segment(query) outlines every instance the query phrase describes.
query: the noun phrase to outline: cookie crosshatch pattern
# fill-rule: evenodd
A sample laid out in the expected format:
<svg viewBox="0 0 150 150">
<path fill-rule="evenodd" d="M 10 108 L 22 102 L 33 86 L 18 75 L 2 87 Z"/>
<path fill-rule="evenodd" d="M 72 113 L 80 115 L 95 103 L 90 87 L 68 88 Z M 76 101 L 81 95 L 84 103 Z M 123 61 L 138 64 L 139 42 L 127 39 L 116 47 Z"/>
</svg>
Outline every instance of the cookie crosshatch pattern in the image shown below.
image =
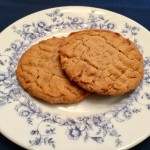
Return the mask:
<svg viewBox="0 0 150 150">
<path fill-rule="evenodd" d="M 127 94 L 125 99 L 121 104 L 114 107 L 108 111 L 98 114 L 92 114 L 88 116 L 80 116 L 73 118 L 62 118 L 60 114 L 53 114 L 50 112 L 46 112 L 40 107 L 36 103 L 29 95 L 25 93 L 19 85 L 16 79 L 15 69 L 17 65 L 19 59 L 25 50 L 30 47 L 32 43 L 47 35 L 55 30 L 69 29 L 76 30 L 89 29 L 94 28 L 111 30 L 115 31 L 117 28 L 117 23 L 104 15 L 99 15 L 93 10 L 88 14 L 87 18 L 83 18 L 78 16 L 70 16 L 61 11 L 61 9 L 57 9 L 53 11 L 45 13 L 45 16 L 47 16 L 47 20 L 41 20 L 27 24 L 23 24 L 21 28 L 14 25 L 12 28 L 15 34 L 19 35 L 19 38 L 12 42 L 9 47 L 0 52 L 0 68 L 3 68 L 0 72 L 0 107 L 5 107 L 5 105 L 11 105 L 11 103 L 15 103 L 15 107 L 14 109 L 18 115 L 26 120 L 27 125 L 34 127 L 30 132 L 30 136 L 28 140 L 29 146 L 37 146 L 48 145 L 51 147 L 56 148 L 58 143 L 55 135 L 58 134 L 60 127 L 68 138 L 68 140 L 74 141 L 81 140 L 84 142 L 93 141 L 98 144 L 102 144 L 105 143 L 105 139 L 108 137 L 112 138 L 116 147 L 121 146 L 124 141 L 123 140 L 122 135 L 118 131 L 114 123 L 115 122 L 122 124 L 140 113 L 145 109 L 150 112 L 150 94 L 142 89 L 146 86 L 147 89 L 149 89 L 150 83 L 150 57 L 144 57 L 144 77 L 141 84 L 137 88 L 134 92 Z M 140 32 L 140 28 L 135 26 L 131 26 L 127 21 L 122 27 L 120 32 L 124 37 L 129 38 L 135 43 L 142 53 L 145 53 L 137 38 Z M 138 108 L 136 107 L 136 103 L 140 104 Z M 142 101 L 144 98 L 144 102 Z"/>
<path fill-rule="evenodd" d="M 64 42 L 64 38 L 58 38 L 54 37 L 46 40 L 43 40 L 37 44 L 36 44 L 31 47 L 26 51 L 25 52 L 19 60 L 18 63 L 16 71 L 16 75 L 18 80 L 20 84 L 23 88 L 24 89 L 33 96 L 39 98 L 52 104 L 61 103 L 61 104 L 66 103 L 66 104 L 75 103 L 79 102 L 89 95 L 90 93 L 82 89 L 78 86 L 69 81 L 62 71 L 59 62 L 59 55 L 58 51 L 63 44 Z"/>
<path fill-rule="evenodd" d="M 74 81 L 84 89 L 95 93 L 114 96 L 121 95 L 130 91 L 132 91 L 139 85 L 141 80 L 143 77 L 143 59 L 141 54 L 135 45 L 128 39 L 126 39 L 119 34 L 115 32 L 103 30 L 95 30 L 89 29 L 91 30 L 85 30 L 73 33 L 67 37 L 67 44 L 61 47 L 60 48 L 60 61 L 62 68 L 66 73 L 70 79 Z"/>
</svg>

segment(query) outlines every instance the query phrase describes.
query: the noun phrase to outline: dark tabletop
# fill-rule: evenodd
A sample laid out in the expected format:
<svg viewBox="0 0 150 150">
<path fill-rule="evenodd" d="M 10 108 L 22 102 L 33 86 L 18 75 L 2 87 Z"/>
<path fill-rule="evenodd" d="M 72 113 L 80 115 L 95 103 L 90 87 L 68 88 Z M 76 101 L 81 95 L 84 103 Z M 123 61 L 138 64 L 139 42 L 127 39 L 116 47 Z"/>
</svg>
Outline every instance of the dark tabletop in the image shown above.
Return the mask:
<svg viewBox="0 0 150 150">
<path fill-rule="evenodd" d="M 4 29 L 9 25 L 19 19 L 27 15 L 37 11 L 49 8 L 63 6 L 89 6 L 106 9 L 109 10 L 122 14 L 134 20 L 139 23 L 150 31 L 150 0 L 0 0 L 0 32 Z M 0 135 L 0 150 L 15 150 L 19 149 L 23 150 L 24 149 L 20 147 L 10 141 L 1 134 Z M 131 149 L 136 150 L 150 150 L 150 137 L 138 145 Z"/>
</svg>

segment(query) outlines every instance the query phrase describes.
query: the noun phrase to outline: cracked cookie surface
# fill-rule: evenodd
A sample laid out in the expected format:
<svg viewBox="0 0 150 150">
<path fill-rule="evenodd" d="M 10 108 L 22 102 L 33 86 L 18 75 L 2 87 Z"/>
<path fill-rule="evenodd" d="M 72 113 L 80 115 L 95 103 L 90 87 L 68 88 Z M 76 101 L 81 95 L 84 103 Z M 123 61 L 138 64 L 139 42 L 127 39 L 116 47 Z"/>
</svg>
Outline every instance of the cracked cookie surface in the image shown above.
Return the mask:
<svg viewBox="0 0 150 150">
<path fill-rule="evenodd" d="M 88 95 L 89 93 L 81 88 L 75 83 L 68 80 L 66 76 L 62 71 L 59 61 L 58 55 L 58 51 L 60 47 L 63 43 L 64 42 L 63 38 L 54 38 L 56 37 L 37 43 L 39 44 L 34 45 L 28 50 L 24 53 L 19 61 L 16 72 L 17 76 L 18 79 L 22 87 L 27 91 L 33 96 L 47 101 L 50 103 L 75 103 L 80 101 Z"/>
<path fill-rule="evenodd" d="M 59 52 L 60 56 L 60 61 L 63 69 L 71 80 L 76 82 L 80 86 L 85 89 L 91 92 L 95 92 L 99 94 L 117 96 L 115 95 L 120 95 L 133 90 L 138 86 L 143 76 L 143 60 L 142 56 L 136 46 L 128 39 L 126 39 L 119 34 L 111 31 L 101 30 L 85 30 L 83 31 L 75 32 L 70 34 L 66 39 L 66 45 L 62 46 Z"/>
</svg>

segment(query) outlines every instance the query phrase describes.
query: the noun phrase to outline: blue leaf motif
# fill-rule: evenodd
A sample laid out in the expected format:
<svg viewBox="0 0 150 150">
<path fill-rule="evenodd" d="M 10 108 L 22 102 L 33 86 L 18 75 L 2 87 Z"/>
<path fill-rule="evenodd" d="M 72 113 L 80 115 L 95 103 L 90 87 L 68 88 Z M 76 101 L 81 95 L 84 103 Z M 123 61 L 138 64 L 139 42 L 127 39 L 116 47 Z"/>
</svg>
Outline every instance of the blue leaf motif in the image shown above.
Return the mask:
<svg viewBox="0 0 150 150">
<path fill-rule="evenodd" d="M 2 100 L 0 100 L 0 106 L 6 105 L 4 104 L 6 103 Z"/>
<path fill-rule="evenodd" d="M 101 137 L 91 137 L 92 139 L 98 143 L 100 143 L 100 144 L 104 142 L 104 139 Z"/>
</svg>

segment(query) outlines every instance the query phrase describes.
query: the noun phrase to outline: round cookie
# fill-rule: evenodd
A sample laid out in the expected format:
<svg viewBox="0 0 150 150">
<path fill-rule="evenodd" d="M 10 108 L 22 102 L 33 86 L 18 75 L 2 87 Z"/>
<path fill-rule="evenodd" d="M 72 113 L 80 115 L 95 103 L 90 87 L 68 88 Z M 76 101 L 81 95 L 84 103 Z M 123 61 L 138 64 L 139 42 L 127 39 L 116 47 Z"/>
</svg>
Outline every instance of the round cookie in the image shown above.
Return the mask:
<svg viewBox="0 0 150 150">
<path fill-rule="evenodd" d="M 16 72 L 17 76 L 18 79 L 22 87 L 31 94 L 31 95 L 36 97 L 47 101 L 52 104 L 57 103 L 75 103 L 80 101 L 88 95 L 90 93 L 86 91 L 79 87 L 76 83 L 69 81 L 64 73 L 63 73 L 59 62 L 58 51 L 60 47 L 64 42 L 64 38 L 54 38 L 56 37 L 49 39 L 41 42 L 33 46 L 23 54 L 19 61 Z"/>
<path fill-rule="evenodd" d="M 117 96 L 133 90 L 138 86 L 143 76 L 143 61 L 142 56 L 136 46 L 130 40 L 123 37 L 118 33 L 110 31 L 104 30 L 85 30 L 83 31 L 75 32 L 70 34 L 66 39 L 66 45 L 62 46 L 59 52 L 60 56 L 60 61 L 63 69 L 71 80 L 75 81 L 78 85 L 87 90 L 91 92 L 95 92 L 99 94 Z"/>
</svg>

